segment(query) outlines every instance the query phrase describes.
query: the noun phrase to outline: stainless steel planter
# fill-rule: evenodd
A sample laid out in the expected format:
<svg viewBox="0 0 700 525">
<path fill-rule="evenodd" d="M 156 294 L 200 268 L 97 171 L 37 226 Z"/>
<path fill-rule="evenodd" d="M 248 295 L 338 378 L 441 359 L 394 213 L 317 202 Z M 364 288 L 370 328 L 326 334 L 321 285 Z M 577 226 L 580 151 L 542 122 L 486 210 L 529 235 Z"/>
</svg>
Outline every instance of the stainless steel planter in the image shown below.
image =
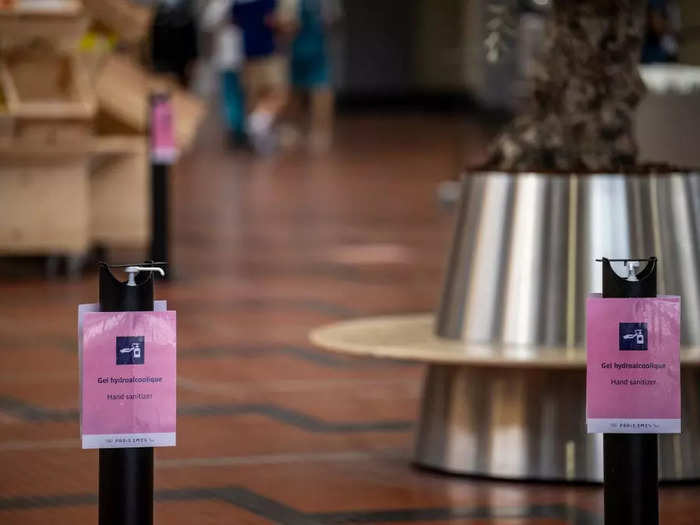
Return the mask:
<svg viewBox="0 0 700 525">
<path fill-rule="evenodd" d="M 557 346 L 581 345 L 584 339 L 585 299 L 588 293 L 601 291 L 601 269 L 594 259 L 598 257 L 640 257 L 655 255 L 660 258 L 659 294 L 682 294 L 683 321 L 682 340 L 685 345 L 700 345 L 700 175 L 679 173 L 667 175 L 559 175 L 486 173 L 464 176 L 462 199 L 436 327 L 438 335 L 473 342 L 495 342 Z"/>
<path fill-rule="evenodd" d="M 451 472 L 511 478 L 563 479 L 596 481 L 602 478 L 602 446 L 599 436 L 585 434 L 585 370 L 537 367 L 537 348 L 558 347 L 564 352 L 580 350 L 584 342 L 585 300 L 588 293 L 601 290 L 600 268 L 594 259 L 601 256 L 620 258 L 655 255 L 661 259 L 659 292 L 682 295 L 682 344 L 700 347 L 700 176 L 694 172 L 656 175 L 595 174 L 581 175 L 478 173 L 464 176 L 458 219 L 435 329 L 441 337 L 464 340 L 466 353 L 470 343 L 493 345 L 495 358 L 499 347 L 522 345 L 523 352 L 532 357 L 530 367 L 515 366 L 506 362 L 494 367 L 431 365 L 427 374 L 416 446 L 417 463 Z M 683 435 L 662 437 L 662 476 L 666 479 L 700 479 L 700 371 L 686 366 L 683 372 Z"/>
<path fill-rule="evenodd" d="M 449 365 L 429 365 L 422 400 L 421 416 L 416 435 L 415 461 L 422 465 L 452 473 L 489 476 L 498 478 L 585 481 L 603 481 L 602 435 L 586 434 L 585 421 L 585 371 L 572 369 L 461 366 Z M 685 367 L 682 372 L 683 392 L 682 435 L 664 435 L 660 440 L 660 474 L 663 480 L 700 480 L 700 367 Z"/>
</svg>

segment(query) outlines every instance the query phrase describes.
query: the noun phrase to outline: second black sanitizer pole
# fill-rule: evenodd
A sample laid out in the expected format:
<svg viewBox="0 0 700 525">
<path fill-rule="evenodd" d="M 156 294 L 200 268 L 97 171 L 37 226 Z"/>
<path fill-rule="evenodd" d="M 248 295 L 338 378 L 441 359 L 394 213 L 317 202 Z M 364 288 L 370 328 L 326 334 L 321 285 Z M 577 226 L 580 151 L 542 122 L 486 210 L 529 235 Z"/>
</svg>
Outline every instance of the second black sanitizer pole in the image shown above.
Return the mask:
<svg viewBox="0 0 700 525">
<path fill-rule="evenodd" d="M 149 98 L 149 109 L 150 145 L 151 193 L 152 198 L 151 205 L 151 261 L 169 261 L 170 228 L 169 223 L 169 204 L 168 179 L 171 161 L 166 161 L 164 157 L 158 154 L 158 147 L 154 127 L 159 126 L 154 121 L 154 112 L 157 104 L 169 104 L 170 97 L 168 93 L 152 93 Z M 172 273 L 172 266 L 169 266 L 168 278 Z"/>
<path fill-rule="evenodd" d="M 658 434 L 604 434 L 604 521 L 606 525 L 659 525 L 658 494 Z M 602 294 L 604 298 L 628 298 L 657 297 L 657 282 L 656 278 L 657 262 L 655 256 L 648 259 L 602 259 L 603 283 Z M 620 277 L 613 269 L 611 262 L 621 262 L 628 267 L 628 278 Z M 646 263 L 646 267 L 635 275 L 634 267 Z"/>
<path fill-rule="evenodd" d="M 99 518 L 99 525 L 151 525 L 153 521 L 153 483 L 154 463 L 153 448 L 111 448 L 99 450 L 99 492 L 98 496 Z M 126 282 L 117 280 L 107 264 L 101 263 L 99 269 L 99 296 L 100 312 L 129 311 L 153 311 L 154 285 L 152 272 L 164 273 L 162 269 L 154 266 L 129 266 L 124 268 L 129 277 Z"/>
</svg>

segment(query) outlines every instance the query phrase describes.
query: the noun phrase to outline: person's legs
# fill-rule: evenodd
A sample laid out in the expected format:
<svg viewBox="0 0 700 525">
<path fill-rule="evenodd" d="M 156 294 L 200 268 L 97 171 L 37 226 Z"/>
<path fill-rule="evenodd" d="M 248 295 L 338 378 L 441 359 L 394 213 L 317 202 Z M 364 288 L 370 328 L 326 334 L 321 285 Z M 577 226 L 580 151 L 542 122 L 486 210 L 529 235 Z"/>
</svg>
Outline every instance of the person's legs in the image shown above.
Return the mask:
<svg viewBox="0 0 700 525">
<path fill-rule="evenodd" d="M 242 140 L 245 133 L 245 120 L 244 97 L 243 91 L 241 87 L 237 72 L 230 70 L 226 70 L 221 73 L 221 93 L 224 118 L 227 128 L 236 140 Z"/>
<path fill-rule="evenodd" d="M 330 85 L 326 85 L 313 88 L 310 95 L 310 132 L 309 137 L 310 147 L 315 151 L 326 151 L 330 146 L 332 141 L 334 118 L 334 93 Z"/>
<path fill-rule="evenodd" d="M 331 84 L 329 63 L 325 53 L 320 53 L 307 63 L 305 81 L 309 87 L 310 93 L 310 121 L 309 144 L 313 151 L 325 151 L 331 146 L 334 116 L 334 94 Z"/>
<path fill-rule="evenodd" d="M 289 96 L 288 68 L 286 59 L 281 56 L 274 56 L 267 59 L 264 65 L 264 72 L 265 94 L 263 104 L 266 110 L 274 115 L 275 120 L 280 116 L 288 102 Z"/>
<path fill-rule="evenodd" d="M 276 148 L 276 142 L 273 132 L 273 127 L 283 110 L 288 100 L 288 89 L 286 63 L 282 57 L 273 56 L 255 60 L 248 69 L 250 90 L 255 92 L 254 98 L 248 118 L 248 129 L 254 146 L 258 152 L 265 154 L 271 153 Z"/>
<path fill-rule="evenodd" d="M 253 112 L 258 103 L 261 93 L 261 83 L 260 66 L 258 60 L 251 60 L 246 62 L 243 68 L 243 87 L 245 95 L 245 108 L 247 113 L 249 114 Z"/>
<path fill-rule="evenodd" d="M 290 75 L 292 88 L 289 102 L 287 106 L 286 113 L 289 119 L 294 122 L 301 128 L 305 128 L 307 124 L 306 119 L 306 109 L 309 90 L 308 73 L 308 61 L 292 56 L 290 63 Z"/>
<path fill-rule="evenodd" d="M 308 93 L 308 105 L 309 123 L 308 144 L 312 151 L 321 152 L 327 150 L 331 145 L 334 115 L 334 93 L 331 85 L 329 61 L 321 42 L 316 53 L 303 53 L 292 57 L 291 64 L 291 80 L 296 92 Z"/>
<path fill-rule="evenodd" d="M 302 130 L 305 125 L 304 121 L 305 117 L 304 105 L 305 92 L 297 89 L 290 89 L 287 103 L 284 108 L 281 117 L 280 115 L 279 132 L 280 144 L 283 149 L 290 150 L 296 149 L 299 146 L 302 139 Z"/>
</svg>

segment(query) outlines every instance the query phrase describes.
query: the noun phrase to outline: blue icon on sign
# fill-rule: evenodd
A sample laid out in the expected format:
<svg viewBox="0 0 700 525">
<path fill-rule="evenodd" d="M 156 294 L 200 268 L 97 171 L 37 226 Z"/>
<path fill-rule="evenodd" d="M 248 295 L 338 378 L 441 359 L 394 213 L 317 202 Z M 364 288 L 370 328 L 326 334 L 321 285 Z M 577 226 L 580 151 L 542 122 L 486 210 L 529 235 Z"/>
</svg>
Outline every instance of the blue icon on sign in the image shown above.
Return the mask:
<svg viewBox="0 0 700 525">
<path fill-rule="evenodd" d="M 116 365 L 135 365 L 144 364 L 145 358 L 145 345 L 144 336 L 127 336 L 121 337 L 119 335 L 116 339 Z"/>
<path fill-rule="evenodd" d="M 646 351 L 648 348 L 647 344 L 648 340 L 647 323 L 629 323 L 621 322 L 619 325 L 619 349 L 622 351 Z"/>
</svg>

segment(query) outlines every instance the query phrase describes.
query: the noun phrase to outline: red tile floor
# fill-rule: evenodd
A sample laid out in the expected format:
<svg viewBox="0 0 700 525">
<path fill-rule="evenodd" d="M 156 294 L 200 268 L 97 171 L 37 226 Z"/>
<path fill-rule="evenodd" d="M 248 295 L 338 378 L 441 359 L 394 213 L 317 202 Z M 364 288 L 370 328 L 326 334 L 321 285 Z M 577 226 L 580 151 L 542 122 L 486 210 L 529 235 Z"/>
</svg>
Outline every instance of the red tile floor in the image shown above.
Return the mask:
<svg viewBox="0 0 700 525">
<path fill-rule="evenodd" d="M 344 524 L 348 523 L 437 524 L 600 524 L 602 499 L 600 487 L 504 482 L 444 476 L 410 466 L 412 434 L 423 371 L 420 365 L 344 358 L 317 350 L 306 339 L 311 327 L 356 316 L 433 310 L 438 296 L 453 217 L 435 201 L 436 184 L 456 173 L 466 158 L 481 154 L 487 135 L 476 122 L 431 115 L 341 117 L 336 145 L 329 154 L 313 157 L 300 153 L 260 160 L 244 152 L 227 152 L 215 122 L 208 122 L 194 151 L 184 157 L 173 175 L 173 260 L 176 279 L 158 286 L 156 293 L 178 311 L 179 335 L 178 394 L 178 446 L 156 450 L 156 522 L 160 524 Z M 76 304 L 96 301 L 96 275 L 92 270 L 76 281 L 47 280 L 38 272 L 0 278 L 0 524 L 96 523 L 97 452 L 80 450 L 77 401 Z M 664 524 L 696 524 L 700 487 L 664 487 L 661 501 Z"/>
</svg>

